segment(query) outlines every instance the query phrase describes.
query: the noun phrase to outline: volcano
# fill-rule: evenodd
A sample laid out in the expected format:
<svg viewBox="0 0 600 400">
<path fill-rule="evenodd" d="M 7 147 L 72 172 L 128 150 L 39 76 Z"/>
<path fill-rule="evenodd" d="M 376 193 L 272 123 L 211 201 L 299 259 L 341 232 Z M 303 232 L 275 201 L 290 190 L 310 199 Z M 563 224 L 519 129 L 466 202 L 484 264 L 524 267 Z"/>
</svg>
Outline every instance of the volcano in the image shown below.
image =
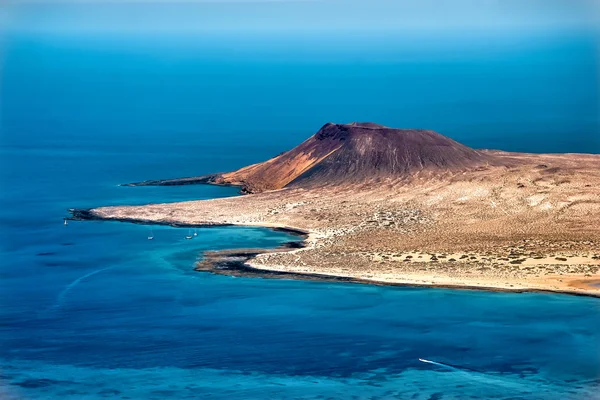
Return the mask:
<svg viewBox="0 0 600 400">
<path fill-rule="evenodd" d="M 210 183 L 241 185 L 246 192 L 253 193 L 290 187 L 311 187 L 359 183 L 388 178 L 394 179 L 411 176 L 422 171 L 441 172 L 465 170 L 488 164 L 496 164 L 497 160 L 491 154 L 475 150 L 431 130 L 413 129 L 395 129 L 373 123 L 355 123 L 341 124 L 327 123 L 314 135 L 296 147 L 278 156 L 264 162 L 248 166 L 233 172 L 215 175 L 210 178 Z"/>
<path fill-rule="evenodd" d="M 203 183 L 241 186 L 244 193 L 257 193 L 289 187 L 313 188 L 330 185 L 347 185 L 410 178 L 422 173 L 437 174 L 470 170 L 487 165 L 505 165 L 506 161 L 500 159 L 491 152 L 475 150 L 431 130 L 413 129 L 395 129 L 369 122 L 363 123 L 354 122 L 349 124 L 327 123 L 314 135 L 296 147 L 264 162 L 248 166 L 232 172 L 185 178 L 148 181 L 128 184 L 124 186 L 173 185 L 182 185 Z"/>
</svg>

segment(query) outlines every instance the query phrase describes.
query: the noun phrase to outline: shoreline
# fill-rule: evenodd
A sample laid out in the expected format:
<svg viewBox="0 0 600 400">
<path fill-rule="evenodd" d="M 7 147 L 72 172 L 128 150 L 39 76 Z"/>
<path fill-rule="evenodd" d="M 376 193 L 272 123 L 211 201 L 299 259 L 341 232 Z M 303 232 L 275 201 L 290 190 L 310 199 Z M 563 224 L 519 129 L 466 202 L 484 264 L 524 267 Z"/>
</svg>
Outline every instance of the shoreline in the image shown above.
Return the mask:
<svg viewBox="0 0 600 400">
<path fill-rule="evenodd" d="M 258 255 L 293 251 L 297 249 L 286 247 L 288 243 L 273 249 L 242 249 L 211 251 L 202 252 L 203 260 L 199 261 L 194 269 L 199 272 L 206 272 L 226 276 L 260 278 L 267 279 L 285 279 L 341 283 L 346 283 L 393 287 L 441 289 L 504 293 L 538 293 L 570 295 L 584 297 L 600 298 L 600 293 L 589 293 L 576 291 L 529 288 L 519 288 L 513 289 L 501 287 L 457 284 L 456 285 L 439 283 L 425 284 L 406 282 L 389 282 L 373 279 L 368 279 L 320 273 L 299 272 L 261 268 L 254 265 L 251 261 Z"/>
<path fill-rule="evenodd" d="M 504 293 L 539 293 L 569 295 L 584 297 L 600 298 L 600 293 L 594 293 L 572 290 L 560 290 L 533 288 L 517 288 L 513 289 L 503 287 L 456 284 L 433 283 L 429 284 L 408 282 L 390 282 L 374 279 L 368 279 L 345 276 L 323 274 L 321 273 L 291 272 L 272 269 L 264 269 L 254 266 L 250 263 L 246 263 L 244 269 L 255 271 L 256 276 L 269 275 L 273 275 L 272 278 L 276 278 L 277 275 L 286 276 L 299 276 L 307 280 L 341 282 L 379 286 L 404 287 L 439 289 L 462 290 Z M 268 278 L 271 276 L 264 276 Z"/>
<path fill-rule="evenodd" d="M 536 293 L 559 294 L 600 298 L 600 292 L 596 293 L 584 291 L 600 283 L 599 279 L 593 279 L 589 281 L 579 278 L 572 282 L 579 285 L 582 290 L 569 290 L 534 288 L 510 288 L 502 286 L 436 283 L 427 283 L 388 281 L 314 272 L 293 271 L 274 268 L 262 268 L 253 263 L 259 256 L 265 254 L 292 253 L 296 251 L 309 248 L 308 239 L 314 233 L 300 228 L 273 224 L 244 224 L 208 222 L 204 223 L 186 223 L 170 221 L 160 221 L 135 218 L 107 218 L 95 214 L 92 209 L 68 209 L 72 216 L 66 219 L 77 221 L 110 221 L 132 223 L 146 225 L 159 225 L 177 227 L 203 228 L 220 227 L 257 227 L 290 234 L 303 238 L 299 241 L 290 241 L 274 248 L 266 249 L 233 249 L 204 251 L 202 255 L 203 259 L 195 264 L 194 271 L 239 277 L 258 277 L 266 279 L 288 279 L 312 281 L 335 282 L 382 286 L 461 290 L 506 293 Z"/>
<path fill-rule="evenodd" d="M 168 226 L 180 228 L 201 228 L 234 227 L 249 227 L 264 228 L 279 232 L 287 233 L 291 235 L 302 237 L 305 239 L 310 235 L 310 232 L 296 227 L 280 226 L 255 225 L 247 224 L 221 223 L 215 222 L 195 223 L 191 223 L 168 221 L 160 221 L 138 218 L 105 218 L 93 213 L 91 209 L 84 209 L 73 208 L 66 210 L 73 215 L 64 219 L 71 221 L 105 221 L 122 222 L 143 225 L 151 225 Z"/>
</svg>

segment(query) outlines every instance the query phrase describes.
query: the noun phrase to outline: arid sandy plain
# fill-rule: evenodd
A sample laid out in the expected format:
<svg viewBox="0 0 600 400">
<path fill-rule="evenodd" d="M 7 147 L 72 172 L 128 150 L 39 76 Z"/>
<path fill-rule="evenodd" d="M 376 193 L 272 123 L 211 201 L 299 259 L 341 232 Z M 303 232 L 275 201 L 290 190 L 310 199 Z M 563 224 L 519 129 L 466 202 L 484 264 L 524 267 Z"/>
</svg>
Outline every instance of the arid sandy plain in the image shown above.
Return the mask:
<svg viewBox="0 0 600 400">
<path fill-rule="evenodd" d="M 398 179 L 384 179 L 356 184 L 307 188 L 293 187 L 229 198 L 168 204 L 104 207 L 91 210 L 91 214 L 98 218 L 190 225 L 221 224 L 273 227 L 293 227 L 308 232 L 305 248 L 259 254 L 247 262 L 251 267 L 262 270 L 345 277 L 381 284 L 425 285 L 515 291 L 542 290 L 585 295 L 600 296 L 600 156 L 577 154 L 548 155 L 490 152 L 496 157 L 509 160 L 512 166 L 486 166 L 475 170 L 432 174 L 424 170 Z"/>
</svg>

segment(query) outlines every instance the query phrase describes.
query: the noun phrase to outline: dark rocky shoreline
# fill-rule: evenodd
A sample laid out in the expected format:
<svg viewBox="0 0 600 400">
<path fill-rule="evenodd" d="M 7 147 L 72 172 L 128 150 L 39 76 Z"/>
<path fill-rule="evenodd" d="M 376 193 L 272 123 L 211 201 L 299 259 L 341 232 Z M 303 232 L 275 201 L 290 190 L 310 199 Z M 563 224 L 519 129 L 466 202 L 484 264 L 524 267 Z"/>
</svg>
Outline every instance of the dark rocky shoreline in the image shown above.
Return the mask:
<svg viewBox="0 0 600 400">
<path fill-rule="evenodd" d="M 138 182 L 128 183 L 118 185 L 120 186 L 128 187 L 149 186 L 180 186 L 184 185 L 207 184 L 216 184 L 215 179 L 219 174 L 211 174 L 197 177 L 176 178 L 170 179 L 153 180 L 149 180 Z"/>
<path fill-rule="evenodd" d="M 196 271 L 236 277 L 255 277 L 273 279 L 289 279 L 336 282 L 354 282 L 359 283 L 353 278 L 332 276 L 319 274 L 311 274 L 277 271 L 272 271 L 255 268 L 249 265 L 248 261 L 261 254 L 269 253 L 282 252 L 305 247 L 304 242 L 287 242 L 282 245 L 273 249 L 243 249 L 212 251 L 204 251 L 202 260 L 197 263 L 195 269 Z"/>
<path fill-rule="evenodd" d="M 218 178 L 222 175 L 218 173 L 217 174 L 213 174 L 194 177 L 176 178 L 156 180 L 149 180 L 138 182 L 120 184 L 119 186 L 126 187 L 158 186 L 175 186 L 196 185 L 200 185 L 202 184 L 207 185 L 231 187 L 236 187 L 240 188 L 239 194 L 249 194 L 253 192 L 246 186 L 242 184 L 236 184 L 225 182 L 220 182 Z"/>
</svg>

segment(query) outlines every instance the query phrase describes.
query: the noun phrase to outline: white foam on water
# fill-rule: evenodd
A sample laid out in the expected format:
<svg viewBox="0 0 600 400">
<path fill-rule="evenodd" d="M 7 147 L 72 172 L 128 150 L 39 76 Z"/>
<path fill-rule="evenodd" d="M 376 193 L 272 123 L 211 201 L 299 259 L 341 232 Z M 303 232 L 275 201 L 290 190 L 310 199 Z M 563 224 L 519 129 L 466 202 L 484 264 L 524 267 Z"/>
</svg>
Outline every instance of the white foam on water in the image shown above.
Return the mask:
<svg viewBox="0 0 600 400">
<path fill-rule="evenodd" d="M 107 267 L 96 270 L 88 273 L 78 278 L 73 281 L 62 290 L 58 296 L 55 304 L 51 308 L 51 310 L 55 310 L 61 307 L 68 293 L 79 284 L 86 279 L 91 277 L 101 272 L 105 271 L 109 269 L 114 268 L 114 266 L 110 266 L 112 267 Z"/>
<path fill-rule="evenodd" d="M 428 363 L 436 365 L 445 367 L 456 370 L 457 368 L 449 366 L 449 365 L 433 361 L 425 359 L 423 359 L 419 358 L 419 361 L 426 363 Z"/>
<path fill-rule="evenodd" d="M 513 378 L 503 377 L 497 377 L 490 374 L 471 370 L 467 368 L 463 368 L 425 359 L 419 358 L 418 360 L 422 362 L 435 365 L 454 371 L 465 379 L 471 381 L 481 384 L 501 387 L 504 389 L 514 390 L 521 393 L 531 391 L 523 382 L 518 381 Z"/>
</svg>

